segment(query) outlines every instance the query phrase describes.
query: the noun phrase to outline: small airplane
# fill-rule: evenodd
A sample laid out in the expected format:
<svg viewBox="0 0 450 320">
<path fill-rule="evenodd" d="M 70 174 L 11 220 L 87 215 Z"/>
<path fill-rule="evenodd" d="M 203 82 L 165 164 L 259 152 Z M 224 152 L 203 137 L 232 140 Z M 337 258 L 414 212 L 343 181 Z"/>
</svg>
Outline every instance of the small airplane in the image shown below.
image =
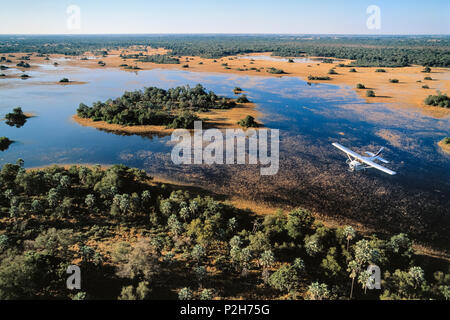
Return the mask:
<svg viewBox="0 0 450 320">
<path fill-rule="evenodd" d="M 350 172 L 359 171 L 371 168 L 377 169 L 390 175 L 395 175 L 395 172 L 380 165 L 374 162 L 374 160 L 378 160 L 384 163 L 388 163 L 390 162 L 380 157 L 381 152 L 385 149 L 383 147 L 375 154 L 371 152 L 365 152 L 369 157 L 362 156 L 355 152 L 337 143 L 332 143 L 332 145 L 347 154 L 349 159 L 345 162 L 349 165 Z"/>
</svg>

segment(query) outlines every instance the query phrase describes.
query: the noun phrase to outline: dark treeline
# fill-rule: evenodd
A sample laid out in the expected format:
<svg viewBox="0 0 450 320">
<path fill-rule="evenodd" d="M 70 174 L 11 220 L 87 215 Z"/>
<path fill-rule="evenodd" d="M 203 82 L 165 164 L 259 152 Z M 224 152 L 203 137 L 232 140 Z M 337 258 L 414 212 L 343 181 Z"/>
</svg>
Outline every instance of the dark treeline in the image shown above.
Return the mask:
<svg viewBox="0 0 450 320">
<path fill-rule="evenodd" d="M 144 56 L 139 58 L 138 61 L 143 62 L 150 62 L 160 64 L 180 64 L 180 60 L 177 58 L 172 57 L 168 55 L 153 55 L 149 56 Z"/>
<path fill-rule="evenodd" d="M 91 108 L 82 103 L 77 110 L 78 117 L 89 118 L 95 121 L 104 121 L 113 124 L 117 124 L 130 126 L 137 125 L 163 125 L 173 128 L 193 128 L 194 121 L 198 119 L 194 112 L 207 111 L 211 109 L 226 109 L 234 107 L 236 103 L 234 100 L 216 95 L 213 91 L 207 92 L 199 83 L 196 87 L 182 86 L 166 90 L 154 87 L 145 88 L 143 91 L 126 92 L 123 96 L 113 100 L 110 99 L 105 102 L 95 102 Z"/>
<path fill-rule="evenodd" d="M 151 183 L 151 178 L 143 171 L 118 165 L 103 171 L 98 165 L 91 168 L 82 166 L 69 168 L 55 167 L 25 171 L 23 159 L 14 164 L 4 164 L 0 171 L 0 299 L 202 299 L 207 300 L 215 298 L 276 299 L 365 299 L 449 299 L 450 275 L 437 271 L 415 253 L 410 238 L 405 234 L 389 236 L 384 239 L 374 236 L 366 237 L 359 234 L 350 226 L 330 229 L 315 219 L 310 212 L 299 208 L 287 213 L 282 212 L 258 218 L 248 211 L 241 210 L 207 196 L 198 196 L 194 190 L 178 190 L 174 187 Z M 73 292 L 66 289 L 67 268 L 75 261 L 82 271 L 82 290 Z M 377 264 L 382 271 L 382 290 L 367 290 L 369 274 L 367 267 L 371 264 Z"/>
<path fill-rule="evenodd" d="M 137 61 L 144 62 L 150 62 L 160 64 L 179 64 L 180 62 L 181 61 L 177 58 L 173 57 L 169 55 L 159 55 L 161 54 L 153 55 L 145 55 L 141 53 L 137 54 L 121 54 L 120 57 L 124 59 L 136 59 Z"/>
<path fill-rule="evenodd" d="M 199 56 L 207 58 L 219 58 L 231 55 L 272 51 L 276 55 L 291 57 L 310 55 L 315 56 L 331 57 L 356 60 L 355 66 L 373 66 L 396 67 L 414 64 L 433 67 L 450 67 L 450 36 L 358 36 L 262 35 L 97 35 L 79 36 L 0 36 L 0 52 L 6 53 L 13 52 L 37 52 L 41 54 L 59 53 L 69 55 L 80 55 L 87 51 L 112 50 L 137 45 L 160 47 L 171 50 L 173 55 L 178 56 L 182 55 Z"/>
</svg>

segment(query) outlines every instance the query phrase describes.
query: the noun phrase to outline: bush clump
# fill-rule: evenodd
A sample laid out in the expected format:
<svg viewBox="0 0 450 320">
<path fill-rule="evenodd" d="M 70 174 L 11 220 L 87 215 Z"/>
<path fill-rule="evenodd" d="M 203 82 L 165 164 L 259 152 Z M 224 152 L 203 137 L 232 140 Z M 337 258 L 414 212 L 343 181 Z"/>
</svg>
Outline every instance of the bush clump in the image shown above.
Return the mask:
<svg viewBox="0 0 450 320">
<path fill-rule="evenodd" d="M 258 123 L 255 120 L 255 118 L 249 115 L 248 114 L 245 118 L 239 121 L 238 122 L 237 124 L 245 128 L 256 127 L 258 127 Z"/>
<path fill-rule="evenodd" d="M 369 90 L 366 92 L 366 96 L 369 97 L 375 97 L 376 96 L 374 91 L 373 90 Z"/>
<path fill-rule="evenodd" d="M 444 108 L 450 108 L 450 98 L 445 94 L 438 93 L 437 95 L 432 95 L 428 96 L 425 100 L 425 104 L 427 105 L 434 106 L 438 106 Z"/>
<path fill-rule="evenodd" d="M 14 142 L 12 141 L 8 138 L 3 136 L 4 137 L 0 137 L 0 151 L 3 151 L 7 149 L 10 145 L 11 144 Z"/>
</svg>

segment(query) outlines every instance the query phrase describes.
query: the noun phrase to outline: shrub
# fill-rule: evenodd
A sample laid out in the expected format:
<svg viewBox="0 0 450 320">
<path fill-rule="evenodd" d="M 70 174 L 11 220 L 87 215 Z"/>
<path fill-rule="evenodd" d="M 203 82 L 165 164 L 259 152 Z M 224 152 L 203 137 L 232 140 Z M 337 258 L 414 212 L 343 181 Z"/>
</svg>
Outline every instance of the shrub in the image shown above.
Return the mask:
<svg viewBox="0 0 450 320">
<path fill-rule="evenodd" d="M 308 80 L 331 80 L 331 78 L 327 76 L 315 76 L 309 75 L 308 78 Z"/>
<path fill-rule="evenodd" d="M 273 68 L 275 67 L 271 67 L 267 69 L 267 72 L 273 74 L 286 74 L 286 72 L 281 69 Z"/>
<path fill-rule="evenodd" d="M 337 73 L 334 69 L 330 69 L 328 73 L 328 74 L 332 75 L 336 75 Z"/>
<path fill-rule="evenodd" d="M 358 88 L 356 89 L 365 89 L 365 86 L 363 84 L 359 83 L 358 83 L 356 87 Z"/>
<path fill-rule="evenodd" d="M 68 78 L 64 78 L 59 81 L 61 83 L 69 83 L 69 79 Z"/>
<path fill-rule="evenodd" d="M 186 288 L 183 288 L 179 291 L 178 296 L 179 300 L 192 300 L 193 296 L 192 292 L 190 288 L 184 287 Z"/>
<path fill-rule="evenodd" d="M 350 72 L 355 73 L 358 71 L 354 68 L 351 68 L 349 71 Z"/>
<path fill-rule="evenodd" d="M 366 92 L 366 96 L 369 97 L 375 97 L 376 96 L 374 91 L 373 90 L 369 90 Z"/>
<path fill-rule="evenodd" d="M 27 117 L 23 112 L 21 108 L 19 107 L 15 107 L 12 112 L 6 114 L 5 116 L 6 124 L 10 126 L 13 126 L 20 127 L 24 125 L 26 121 Z"/>
<path fill-rule="evenodd" d="M 428 80 L 429 81 L 434 80 L 430 77 L 424 77 L 424 80 Z"/>
<path fill-rule="evenodd" d="M 450 98 L 445 94 L 438 93 L 438 95 L 432 95 L 428 96 L 425 100 L 425 104 L 428 105 L 433 106 L 437 106 L 445 108 L 450 108 Z"/>
<path fill-rule="evenodd" d="M 14 142 L 9 139 L 10 138 L 4 137 L 0 137 L 0 151 L 3 151 L 7 149 L 10 145 L 11 144 Z"/>
<path fill-rule="evenodd" d="M 399 80 L 397 79 L 390 79 L 389 82 L 392 83 L 399 83 Z"/>
<path fill-rule="evenodd" d="M 249 103 L 250 101 L 244 93 L 242 96 L 241 94 L 241 96 L 237 98 L 236 102 L 239 103 Z"/>
<path fill-rule="evenodd" d="M 380 73 L 384 73 L 387 71 L 384 69 L 376 69 L 375 72 Z"/>
<path fill-rule="evenodd" d="M 25 68 L 30 68 L 30 65 L 29 64 L 24 62 L 25 61 L 22 61 L 20 62 L 15 66 Z"/>
<path fill-rule="evenodd" d="M 246 128 L 253 127 L 258 127 L 258 123 L 255 120 L 253 116 L 247 115 L 245 118 L 239 121 L 238 122 L 237 124 L 241 126 Z"/>
<path fill-rule="evenodd" d="M 429 89 L 429 86 L 427 85 L 423 85 L 422 88 L 425 89 Z"/>
</svg>

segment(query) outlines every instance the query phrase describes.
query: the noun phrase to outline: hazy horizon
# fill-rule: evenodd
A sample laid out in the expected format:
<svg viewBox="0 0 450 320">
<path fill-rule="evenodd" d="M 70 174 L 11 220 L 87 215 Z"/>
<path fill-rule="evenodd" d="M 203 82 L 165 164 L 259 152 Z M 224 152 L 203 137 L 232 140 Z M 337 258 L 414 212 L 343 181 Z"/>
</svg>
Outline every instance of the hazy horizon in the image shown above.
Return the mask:
<svg viewBox="0 0 450 320">
<path fill-rule="evenodd" d="M 29 0 L 19 0 L 2 4 L 4 16 L 0 26 L 0 35 L 50 35 L 83 34 L 93 35 L 120 34 L 266 34 L 289 35 L 450 35 L 450 20 L 446 17 L 450 9 L 450 2 L 444 0 L 418 1 L 362 1 L 352 0 L 342 3 L 326 0 L 314 2 L 295 0 L 269 0 L 241 2 L 237 0 L 219 1 L 194 0 L 190 1 L 176 0 L 164 3 L 153 1 L 130 0 L 126 3 L 115 1 L 106 2 L 82 0 L 66 1 L 44 0 L 37 2 Z M 376 4 L 380 23 L 376 28 L 368 28 L 367 21 L 376 12 L 367 9 Z"/>
</svg>

